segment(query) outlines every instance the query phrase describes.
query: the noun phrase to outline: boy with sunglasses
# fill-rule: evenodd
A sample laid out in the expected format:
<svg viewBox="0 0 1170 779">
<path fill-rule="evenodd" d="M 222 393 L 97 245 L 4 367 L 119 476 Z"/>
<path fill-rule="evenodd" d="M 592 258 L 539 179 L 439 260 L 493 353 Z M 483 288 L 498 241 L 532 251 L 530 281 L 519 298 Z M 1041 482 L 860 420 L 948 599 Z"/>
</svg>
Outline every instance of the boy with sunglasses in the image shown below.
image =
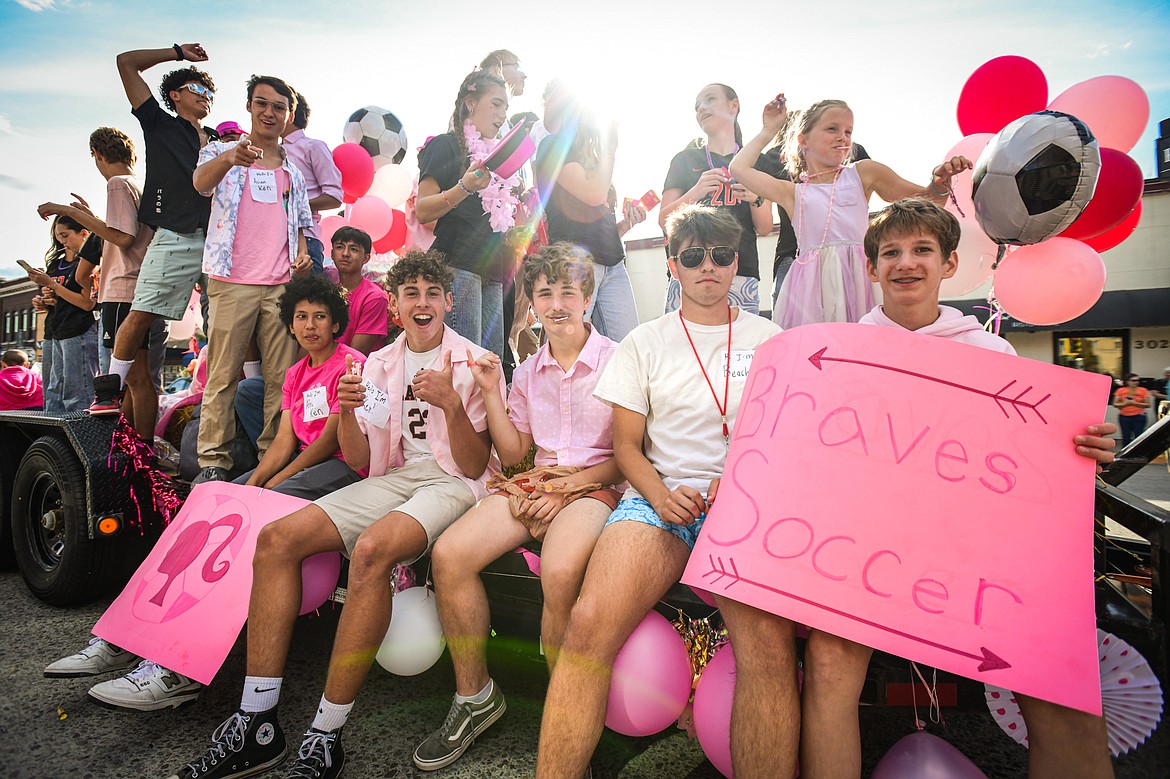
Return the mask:
<svg viewBox="0 0 1170 779">
<path fill-rule="evenodd" d="M 118 71 L 133 113 L 140 122 L 146 145 L 146 172 L 138 214 L 140 223 L 156 230 L 143 258 L 130 309 L 115 333 L 108 374 L 94 378 L 96 400 L 88 410 L 94 415 L 120 414 L 123 387 L 131 390 L 136 428 L 150 430 L 157 413 L 159 389 L 149 370 L 149 350 L 162 334 L 152 327 L 158 319 L 177 320 L 183 317 L 192 291 L 201 274 L 204 239 L 210 215 L 210 202 L 197 193 L 191 181 L 200 149 L 218 136 L 212 128 L 202 126 L 214 100 L 215 86 L 211 76 L 193 66 L 173 70 L 162 79 L 159 92 L 171 114 L 161 108 L 142 77 L 142 71 L 167 61 L 205 62 L 208 58 L 201 44 L 193 43 L 158 49 L 128 51 L 117 56 Z"/>
<path fill-rule="evenodd" d="M 714 500 L 754 348 L 781 331 L 774 323 L 728 305 L 727 295 L 737 269 L 737 250 L 741 227 L 732 215 L 706 206 L 687 206 L 672 214 L 667 226 L 670 269 L 682 286 L 680 310 L 635 328 L 621 343 L 597 385 L 593 396 L 613 406 L 614 450 L 618 466 L 631 485 L 604 528 L 591 557 L 581 593 L 572 613 L 545 703 L 538 754 L 537 777 L 577 777 L 585 773 L 603 725 L 613 660 L 632 631 L 681 575 L 710 503 Z"/>
</svg>

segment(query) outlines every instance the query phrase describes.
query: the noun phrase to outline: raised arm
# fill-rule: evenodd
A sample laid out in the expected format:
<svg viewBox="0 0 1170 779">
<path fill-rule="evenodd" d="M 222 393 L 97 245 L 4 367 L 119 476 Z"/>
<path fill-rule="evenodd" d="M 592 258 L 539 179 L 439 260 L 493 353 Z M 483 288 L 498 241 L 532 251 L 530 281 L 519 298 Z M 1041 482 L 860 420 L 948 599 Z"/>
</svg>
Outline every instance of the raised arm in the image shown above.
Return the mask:
<svg viewBox="0 0 1170 779">
<path fill-rule="evenodd" d="M 957 156 L 946 161 L 933 169 L 930 184 L 924 187 L 905 180 L 887 166 L 873 160 L 862 160 L 855 164 L 865 189 L 866 197 L 875 192 L 882 200 L 891 203 L 903 198 L 921 197 L 941 205 L 946 201 L 951 189 L 953 177 L 959 173 L 973 168 L 973 164 L 967 157 Z"/>
<path fill-rule="evenodd" d="M 200 62 L 207 61 L 208 57 L 200 43 L 181 44 L 178 53 L 173 46 L 166 48 L 130 51 L 119 54 L 116 59 L 117 67 L 127 98 L 133 108 L 137 109 L 151 97 L 151 90 L 140 73 L 150 68 L 167 61 L 181 61 Z"/>
<path fill-rule="evenodd" d="M 248 139 L 244 138 L 234 147 L 223 152 L 199 165 L 194 171 L 192 179 L 196 191 L 209 196 L 231 168 L 237 165 L 244 167 L 248 167 L 263 157 L 263 150 L 253 147 Z"/>
<path fill-rule="evenodd" d="M 766 105 L 763 112 L 763 125 L 759 133 L 746 143 L 733 159 L 728 168 L 733 178 L 752 192 L 769 200 L 787 206 L 792 203 L 794 191 L 793 183 L 774 177 L 755 168 L 756 162 L 766 146 L 773 139 L 783 126 L 787 115 L 786 103 L 781 95 Z"/>
<path fill-rule="evenodd" d="M 484 401 L 491 440 L 504 467 L 513 466 L 525 459 L 533 442 L 533 436 L 519 431 L 509 417 L 500 389 L 500 358 L 492 352 L 486 352 L 476 361 L 468 348 L 467 353 L 467 363 L 479 388 Z"/>
<path fill-rule="evenodd" d="M 356 471 L 368 468 L 370 461 L 369 441 L 361 429 L 354 411 L 363 406 L 365 399 L 365 391 L 361 374 L 361 364 L 354 361 L 351 355 L 346 355 L 347 370 L 339 379 L 338 400 L 340 409 L 337 435 L 339 445 L 349 467 Z"/>
<path fill-rule="evenodd" d="M 444 350 L 440 369 L 424 369 L 417 374 L 413 382 L 415 397 L 443 410 L 452 455 L 456 465 L 466 477 L 477 480 L 487 467 L 491 450 L 491 440 L 488 429 L 481 433 L 476 431 L 465 409 L 463 400 L 453 386 L 453 373 L 451 351 Z"/>
<path fill-rule="evenodd" d="M 93 214 L 87 202 L 79 195 L 75 193 L 70 193 L 76 200 L 69 205 L 65 205 L 49 202 L 41 204 L 37 210 L 39 215 L 44 219 L 55 216 L 69 216 L 91 232 L 95 233 L 105 241 L 112 243 L 124 251 L 130 249 L 137 237 L 109 226 L 104 221 Z"/>
</svg>

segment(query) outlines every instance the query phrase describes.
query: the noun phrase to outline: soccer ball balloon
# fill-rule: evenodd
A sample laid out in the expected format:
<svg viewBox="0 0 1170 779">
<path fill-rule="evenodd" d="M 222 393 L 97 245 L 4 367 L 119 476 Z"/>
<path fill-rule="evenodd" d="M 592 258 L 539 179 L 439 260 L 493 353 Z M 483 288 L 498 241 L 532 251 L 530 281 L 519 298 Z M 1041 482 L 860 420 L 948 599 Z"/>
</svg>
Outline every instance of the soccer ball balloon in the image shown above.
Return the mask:
<svg viewBox="0 0 1170 779">
<path fill-rule="evenodd" d="M 1053 111 L 1043 111 L 1023 116 L 1006 126 L 988 143 L 975 166 L 972 181 L 972 194 L 976 216 L 985 233 L 997 243 L 1023 245 L 1038 243 L 1061 232 L 1079 216 L 1092 197 L 1100 168 L 1100 154 L 1097 141 L 1087 126 L 1076 117 Z"/>
<path fill-rule="evenodd" d="M 372 157 L 376 167 L 401 162 L 406 153 L 407 137 L 401 121 L 391 112 L 376 106 L 368 106 L 355 111 L 347 120 L 343 132 L 344 141 L 360 144 Z"/>
</svg>

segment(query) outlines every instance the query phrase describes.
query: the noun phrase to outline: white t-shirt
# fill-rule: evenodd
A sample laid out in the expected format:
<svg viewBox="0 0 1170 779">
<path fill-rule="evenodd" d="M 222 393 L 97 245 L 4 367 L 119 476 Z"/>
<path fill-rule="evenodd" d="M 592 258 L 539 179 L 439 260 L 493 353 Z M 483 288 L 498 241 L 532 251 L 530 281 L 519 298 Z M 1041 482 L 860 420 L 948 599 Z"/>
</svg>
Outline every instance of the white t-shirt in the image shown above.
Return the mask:
<svg viewBox="0 0 1170 779">
<path fill-rule="evenodd" d="M 598 382 L 593 396 L 602 401 L 640 413 L 646 417 L 645 454 L 669 490 L 685 484 L 705 494 L 711 480 L 721 476 L 728 450 L 722 432 L 722 417 L 690 345 L 677 311 L 638 326 L 621 342 Z M 757 346 L 781 332 L 780 326 L 760 317 L 740 310 L 731 327 L 731 375 L 727 390 L 727 422 L 730 430 L 734 424 L 752 355 Z M 687 322 L 686 327 L 722 405 L 727 357 L 728 325 L 703 325 Z M 640 497 L 639 493 L 631 486 L 623 498 Z"/>
<path fill-rule="evenodd" d="M 408 464 L 434 458 L 427 437 L 427 419 L 429 412 L 429 404 L 415 397 L 412 390 L 412 379 L 419 370 L 435 368 L 441 352 L 441 346 L 424 353 L 415 353 L 407 347 L 404 354 L 404 396 L 402 400 L 402 434 L 401 438 L 404 461 Z"/>
</svg>

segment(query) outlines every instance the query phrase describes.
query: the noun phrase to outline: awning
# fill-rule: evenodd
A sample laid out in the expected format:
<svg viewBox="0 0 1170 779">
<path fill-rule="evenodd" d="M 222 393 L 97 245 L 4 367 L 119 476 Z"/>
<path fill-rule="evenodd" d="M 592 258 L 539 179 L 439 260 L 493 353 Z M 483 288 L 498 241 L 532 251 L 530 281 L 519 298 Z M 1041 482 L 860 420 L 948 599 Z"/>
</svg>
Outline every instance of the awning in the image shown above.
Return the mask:
<svg viewBox="0 0 1170 779">
<path fill-rule="evenodd" d="M 1000 333 L 1049 331 L 1129 329 L 1144 327 L 1170 326 L 1170 288 L 1149 289 L 1107 291 L 1087 313 L 1068 322 L 1055 325 L 1035 325 L 1016 321 L 1005 315 Z M 987 321 L 987 300 L 981 299 L 953 301 L 945 300 L 943 304 L 959 309 L 964 313 L 976 315 L 981 321 Z"/>
</svg>

